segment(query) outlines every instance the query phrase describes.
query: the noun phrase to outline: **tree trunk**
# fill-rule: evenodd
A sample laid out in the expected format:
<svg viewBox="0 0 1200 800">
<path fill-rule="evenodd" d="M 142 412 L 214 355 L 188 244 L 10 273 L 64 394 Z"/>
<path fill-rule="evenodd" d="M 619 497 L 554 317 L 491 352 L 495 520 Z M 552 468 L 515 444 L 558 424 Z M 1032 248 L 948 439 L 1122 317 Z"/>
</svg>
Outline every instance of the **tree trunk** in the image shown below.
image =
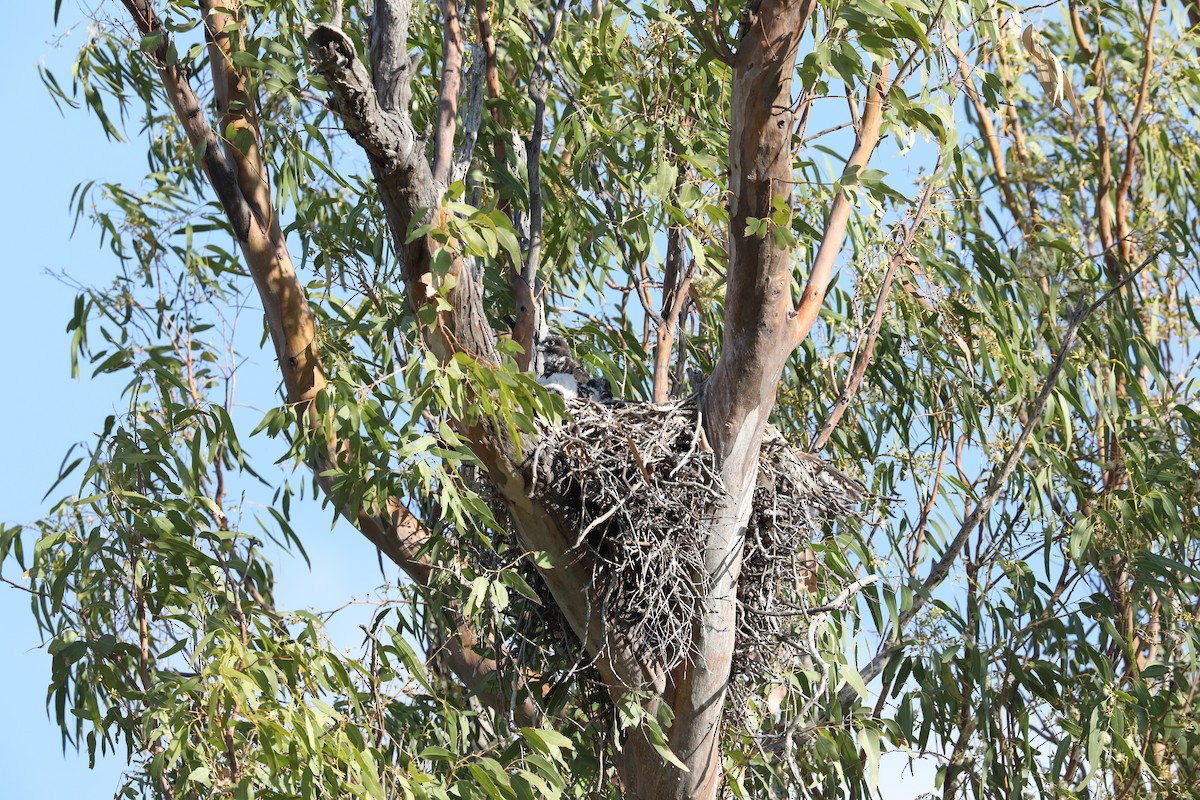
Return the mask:
<svg viewBox="0 0 1200 800">
<path fill-rule="evenodd" d="M 785 237 L 745 235 L 748 219 L 774 218 L 780 203 L 791 208 L 794 176 L 792 143 L 795 109 L 790 87 L 798 48 L 814 5 L 809 0 L 766 2 L 745 21 L 742 41 L 733 62 L 734 76 L 731 96 L 729 265 L 725 299 L 725 329 L 722 354 L 707 385 L 702 406 L 706 434 L 717 455 L 726 492 L 724 501 L 712 510 L 705 531 L 708 538 L 705 561 L 711 588 L 705 615 L 696 626 L 696 658 L 676 671 L 663 697 L 674 713 L 668 741 L 673 753 L 687 768 L 686 773 L 665 763 L 643 736 L 631 738 L 619 766 L 630 800 L 704 799 L 716 796 L 721 777 L 719 735 L 735 640 L 737 587 L 745 532 L 756 482 L 759 447 L 786 360 L 802 339 L 791 295 L 793 252 Z"/>
</svg>

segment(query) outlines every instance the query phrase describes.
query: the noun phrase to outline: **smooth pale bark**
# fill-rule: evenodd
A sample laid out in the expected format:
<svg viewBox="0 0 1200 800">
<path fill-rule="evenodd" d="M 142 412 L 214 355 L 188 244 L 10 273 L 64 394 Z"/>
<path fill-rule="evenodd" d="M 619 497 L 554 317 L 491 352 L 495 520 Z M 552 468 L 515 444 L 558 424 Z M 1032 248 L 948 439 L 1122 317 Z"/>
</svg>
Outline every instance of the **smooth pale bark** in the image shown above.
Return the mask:
<svg viewBox="0 0 1200 800">
<path fill-rule="evenodd" d="M 773 217 L 778 200 L 790 207 L 794 177 L 792 139 L 794 116 L 791 81 L 799 45 L 815 4 L 811 2 L 773 2 L 766 0 L 742 27 L 746 32 L 735 55 L 731 96 L 729 265 L 725 301 L 725 325 L 722 354 L 707 386 L 703 406 L 705 431 L 718 457 L 727 493 L 725 501 L 713 510 L 707 530 L 706 564 L 712 587 L 705 615 L 696 628 L 698 659 L 675 673 L 665 698 L 675 714 L 668 741 L 673 752 L 688 768 L 685 772 L 667 766 L 643 738 L 635 738 L 627 744 L 623 766 L 627 797 L 654 800 L 714 797 L 721 779 L 719 734 L 735 639 L 736 593 L 746 525 L 755 484 L 759 446 L 786 360 L 797 343 L 791 288 L 794 253 L 770 236 L 745 236 L 747 220 Z"/>
<path fill-rule="evenodd" d="M 716 453 L 727 493 L 725 501 L 713 510 L 707 530 L 706 564 L 712 588 L 705 618 L 697 625 L 696 661 L 675 673 L 663 697 L 675 713 L 669 739 L 672 751 L 687 767 L 686 773 L 663 766 L 645 739 L 634 739 L 623 759 L 629 798 L 714 798 L 721 781 L 719 735 L 735 640 L 736 594 L 746 527 L 755 486 L 760 445 L 787 359 L 807 336 L 819 314 L 852 210 L 848 197 L 839 190 L 831 203 L 821 240 L 797 307 L 791 300 L 794 253 L 771 236 L 746 235 L 748 220 L 775 219 L 779 207 L 792 208 L 793 160 L 792 135 L 795 113 L 791 82 L 799 44 L 816 3 L 807 0 L 774 2 L 766 1 L 751 16 L 733 62 L 731 101 L 729 266 L 725 299 L 725 326 L 721 357 L 706 387 L 703 405 L 705 431 Z M 847 167 L 865 168 L 879 141 L 888 71 L 882 64 L 868 92 Z"/>
</svg>

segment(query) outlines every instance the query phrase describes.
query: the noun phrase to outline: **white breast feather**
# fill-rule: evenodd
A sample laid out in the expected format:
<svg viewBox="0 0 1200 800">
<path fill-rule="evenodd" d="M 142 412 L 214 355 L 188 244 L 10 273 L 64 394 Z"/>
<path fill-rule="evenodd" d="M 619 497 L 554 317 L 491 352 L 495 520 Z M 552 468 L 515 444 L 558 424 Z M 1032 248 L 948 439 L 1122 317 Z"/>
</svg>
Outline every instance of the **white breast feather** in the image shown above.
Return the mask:
<svg viewBox="0 0 1200 800">
<path fill-rule="evenodd" d="M 567 399 L 577 398 L 579 395 L 579 383 L 572 375 L 565 373 L 554 373 L 538 379 L 538 382 L 549 390 L 558 393 Z"/>
</svg>

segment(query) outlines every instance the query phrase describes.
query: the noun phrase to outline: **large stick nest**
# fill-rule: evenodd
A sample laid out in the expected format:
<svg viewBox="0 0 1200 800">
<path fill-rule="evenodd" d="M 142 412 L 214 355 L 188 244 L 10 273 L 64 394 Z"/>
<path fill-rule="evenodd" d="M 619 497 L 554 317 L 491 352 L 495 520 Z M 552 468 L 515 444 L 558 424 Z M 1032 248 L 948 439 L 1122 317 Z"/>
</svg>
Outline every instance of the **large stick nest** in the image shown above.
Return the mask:
<svg viewBox="0 0 1200 800">
<path fill-rule="evenodd" d="M 811 544 L 829 525 L 848 518 L 862 518 L 858 507 L 867 495 L 863 486 L 821 459 L 791 446 L 777 430 L 768 426 L 760 451 L 759 472 L 743 553 L 742 573 L 738 589 L 738 624 L 733 669 L 735 674 L 758 679 L 785 663 L 787 653 L 806 649 L 796 634 L 797 628 L 807 624 L 807 611 L 844 588 L 821 568 Z"/>
<path fill-rule="evenodd" d="M 592 586 L 599 607 L 592 609 L 592 623 L 620 633 L 641 657 L 671 669 L 693 656 L 694 627 L 702 615 L 709 584 L 704 564 L 708 512 L 725 491 L 714 458 L 705 438 L 695 405 L 603 404 L 574 399 L 569 402 L 570 419 L 558 425 L 544 424 L 530 467 L 533 489 L 539 499 L 569 520 L 576 530 L 576 550 L 592 564 Z M 738 593 L 740 612 L 733 670 L 747 677 L 762 674 L 789 637 L 788 617 L 816 587 L 817 562 L 808 544 L 826 523 L 854 515 L 863 487 L 819 459 L 792 447 L 771 427 L 764 438 Z"/>
<path fill-rule="evenodd" d="M 640 657 L 672 668 L 688 657 L 693 625 L 701 616 L 708 586 L 702 550 L 705 512 L 724 490 L 712 454 L 705 445 L 695 409 L 632 403 L 600 404 L 587 401 L 570 402 L 571 420 L 543 430 L 533 464 L 535 488 L 541 499 L 569 520 L 577 532 L 575 546 L 591 555 L 593 589 L 600 608 L 592 610 L 596 623 L 621 632 Z"/>
</svg>

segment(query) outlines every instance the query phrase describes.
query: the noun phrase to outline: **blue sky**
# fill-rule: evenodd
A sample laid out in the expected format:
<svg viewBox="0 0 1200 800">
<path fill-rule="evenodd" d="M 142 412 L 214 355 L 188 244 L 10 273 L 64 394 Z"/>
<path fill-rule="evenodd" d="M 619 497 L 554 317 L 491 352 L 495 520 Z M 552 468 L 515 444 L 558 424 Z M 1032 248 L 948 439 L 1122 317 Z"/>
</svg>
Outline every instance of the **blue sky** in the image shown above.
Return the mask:
<svg viewBox="0 0 1200 800">
<path fill-rule="evenodd" d="M 118 395 L 128 376 L 71 380 L 66 328 L 76 291 L 50 273 L 65 273 L 81 283 L 105 284 L 116 267 L 112 256 L 85 220 L 72 239 L 68 201 L 75 184 L 90 179 L 136 183 L 146 168 L 141 142 L 109 142 L 93 119 L 80 111 L 59 111 L 42 85 L 36 67 L 41 62 L 53 68 L 61 81 L 68 81 L 73 49 L 82 39 L 83 25 L 59 47 L 49 43 L 73 21 L 74 2 L 64 3 L 62 23 L 56 33 L 52 23 L 52 2 L 17 5 L 12 29 L 23 33 L 0 51 L 0 68 L 9 79 L 9 121 L 0 131 L 6 189 L 0 196 L 0 233 L 7 245 L 6 290 L 0 294 L 0 364 L 16 385 L 0 394 L 0 406 L 8 425 L 0 468 L 0 522 L 17 525 L 38 518 L 49 506 L 40 499 L 51 486 L 70 444 L 91 439 L 107 415 L 122 407 Z M 0 660 L 4 725 L 0 729 L 0 797 L 111 797 L 118 784 L 124 759 L 108 758 L 89 771 L 86 756 L 62 752 L 58 728 L 47 718 L 45 700 L 51 665 L 29 612 L 27 595 L 0 585 L 0 628 L 6 636 L 6 657 Z M 366 597 L 381 580 L 372 551 L 360 535 L 341 525 L 330 531 L 330 514 L 316 507 L 303 510 L 295 525 L 313 561 L 313 569 L 277 550 L 272 556 L 277 566 L 279 607 L 329 609 Z M 274 404 L 277 377 L 270 355 L 265 355 L 239 376 L 239 397 L 260 409 Z M 356 647 L 354 618 L 369 611 L 355 606 L 333 628 L 343 646 Z M 240 415 L 243 437 L 256 422 L 255 411 Z M 257 463 L 266 469 L 275 456 L 262 453 Z M 10 566 L 3 576 L 19 582 L 20 575 Z"/>
<path fill-rule="evenodd" d="M 6 290 L 0 294 L 0 363 L 14 385 L 0 395 L 7 431 L 0 466 L 0 520 L 10 524 L 33 520 L 43 509 L 42 498 L 69 443 L 87 438 L 119 389 L 114 381 L 72 382 L 64 331 L 74 292 L 43 272 L 47 269 L 94 273 L 105 267 L 94 240 L 84 234 L 71 241 L 67 202 L 73 184 L 100 163 L 111 170 L 136 168 L 138 156 L 134 147 L 106 148 L 93 136 L 83 136 L 84 118 L 62 119 L 42 87 L 35 67 L 42 56 L 62 63 L 46 43 L 52 34 L 51 3 L 22 3 L 9 11 L 16 16 L 13 29 L 22 32 L 0 51 L 0 66 L 9 83 L 9 122 L 0 129 L 0 147 L 6 154 L 5 191 L 0 192 L 0 228 L 7 250 Z M 44 700 L 50 665 L 29 613 L 27 596 L 6 586 L 0 589 L 0 626 L 8 646 L 0 667 L 5 725 L 0 727 L 0 755 L 6 796 L 111 797 L 122 765 L 112 759 L 89 772 L 86 757 L 61 753 L 58 729 L 47 720 Z M 4 577 L 19 579 L 9 568 Z"/>
<path fill-rule="evenodd" d="M 54 480 L 61 459 L 72 443 L 90 439 L 108 414 L 119 408 L 122 376 L 77 381 L 70 378 L 66 327 L 76 292 L 50 273 L 65 273 L 84 283 L 105 283 L 115 267 L 110 252 L 99 248 L 96 232 L 83 223 L 73 239 L 68 201 L 75 184 L 88 179 L 137 182 L 145 165 L 141 142 L 111 143 L 84 112 L 59 111 L 41 85 L 37 63 L 49 64 L 64 80 L 83 25 L 59 47 L 51 44 L 79 15 L 73 2 L 64 3 L 62 25 L 54 31 L 51 1 L 18 3 L 9 13 L 9 30 L 18 32 L 0 52 L 0 72 L 8 77 L 8 122 L 0 130 L 0 152 L 5 153 L 5 191 L 0 194 L 0 231 L 7 246 L 6 291 L 0 293 L 0 364 L 12 383 L 0 395 L 0 407 L 8 426 L 0 467 L 0 520 L 6 524 L 29 522 L 47 510 L 41 499 Z M 62 752 L 58 730 L 47 718 L 44 696 L 51 666 L 29 613 L 27 595 L 0 585 L 0 627 L 8 645 L 0 666 L 4 725 L 0 727 L 0 794 L 10 797 L 110 798 L 118 785 L 123 759 L 108 758 L 89 771 L 86 756 Z M 280 607 L 329 609 L 366 596 L 381 580 L 373 553 L 359 536 L 342 525 L 330 531 L 329 513 L 310 508 L 295 524 L 312 559 L 312 572 L 301 562 L 276 552 Z M 242 400 L 263 407 L 272 404 L 276 377 L 269 355 L 238 375 Z M 883 779 L 890 800 L 906 800 L 932 788 L 927 775 L 922 781 L 900 780 L 904 757 L 885 757 Z M 353 646 L 353 610 L 340 625 L 343 646 Z M 20 578 L 11 567 L 3 575 L 12 581 Z M 273 459 L 259 455 L 259 467 Z"/>
</svg>

